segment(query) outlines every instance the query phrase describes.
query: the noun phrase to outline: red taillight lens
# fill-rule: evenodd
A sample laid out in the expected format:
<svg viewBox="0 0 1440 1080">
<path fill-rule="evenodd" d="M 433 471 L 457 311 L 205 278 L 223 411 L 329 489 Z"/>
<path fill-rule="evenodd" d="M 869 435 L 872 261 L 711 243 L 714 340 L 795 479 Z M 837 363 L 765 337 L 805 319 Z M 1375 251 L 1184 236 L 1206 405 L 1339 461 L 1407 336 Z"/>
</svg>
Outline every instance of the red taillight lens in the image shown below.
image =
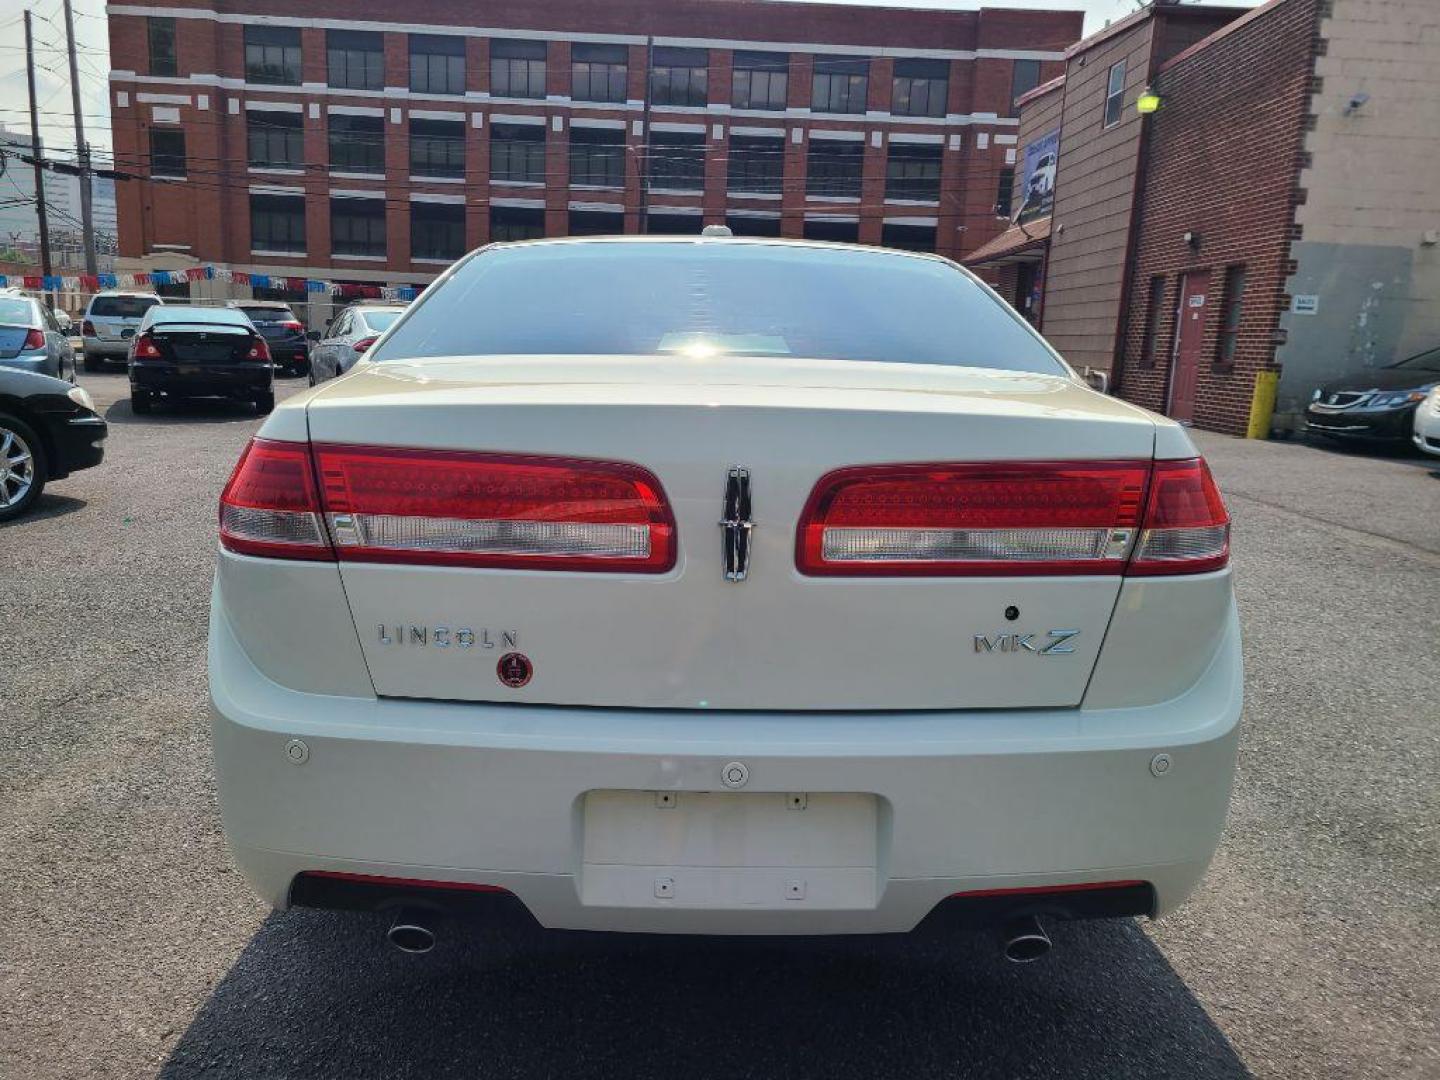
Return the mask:
<svg viewBox="0 0 1440 1080">
<path fill-rule="evenodd" d="M 246 360 L 261 362 L 270 362 L 272 357 L 267 344 L 263 338 L 256 337 L 252 340 L 252 344 L 246 355 Z"/>
<path fill-rule="evenodd" d="M 298 321 L 292 320 L 290 321 L 285 321 L 280 324 L 283 329 L 294 332 L 303 332 L 304 329 L 303 324 Z"/>
<path fill-rule="evenodd" d="M 373 336 L 359 340 L 352 345 L 352 349 L 358 354 L 362 354 L 375 344 L 376 340 L 378 340 L 378 336 Z"/>
<path fill-rule="evenodd" d="M 220 541 L 225 548 L 243 554 L 294 559 L 326 560 L 335 558 L 322 524 L 321 509 L 308 445 L 253 438 L 248 445 L 224 489 L 220 504 Z"/>
<path fill-rule="evenodd" d="M 162 357 L 160 350 L 148 333 L 139 335 L 135 340 L 134 349 L 134 357 L 138 359 L 158 359 Z"/>
<path fill-rule="evenodd" d="M 797 534 L 797 563 L 802 573 L 817 575 L 935 575 L 1100 574 L 1121 572 L 1139 524 L 1150 463 L 1118 461 L 1089 463 L 1041 462 L 974 464 L 899 465 L 843 469 L 823 477 L 811 494 Z"/>
<path fill-rule="evenodd" d="M 314 448 L 325 510 L 340 559 L 527 569 L 584 570 L 662 573 L 675 563 L 675 530 L 669 504 L 656 476 L 631 464 L 557 458 L 317 444 Z"/>
<path fill-rule="evenodd" d="M 87 319 L 82 322 L 82 336 L 96 336 L 96 330 L 92 321 Z"/>
<path fill-rule="evenodd" d="M 1228 515 L 1202 460 L 1169 462 L 1127 461 L 1081 463 L 1041 462 L 875 466 L 839 470 L 822 478 L 810 496 L 797 532 L 797 567 L 805 575 L 974 576 L 1196 573 L 1223 567 L 1228 559 Z"/>
<path fill-rule="evenodd" d="M 23 350 L 30 350 L 43 349 L 46 344 L 44 332 L 38 329 L 30 329 L 27 334 L 23 344 Z"/>
<path fill-rule="evenodd" d="M 1229 516 L 1209 469 L 1202 458 L 1155 462 L 1143 526 L 1128 572 L 1133 575 L 1158 575 L 1203 572 L 1222 568 L 1229 560 Z"/>
</svg>

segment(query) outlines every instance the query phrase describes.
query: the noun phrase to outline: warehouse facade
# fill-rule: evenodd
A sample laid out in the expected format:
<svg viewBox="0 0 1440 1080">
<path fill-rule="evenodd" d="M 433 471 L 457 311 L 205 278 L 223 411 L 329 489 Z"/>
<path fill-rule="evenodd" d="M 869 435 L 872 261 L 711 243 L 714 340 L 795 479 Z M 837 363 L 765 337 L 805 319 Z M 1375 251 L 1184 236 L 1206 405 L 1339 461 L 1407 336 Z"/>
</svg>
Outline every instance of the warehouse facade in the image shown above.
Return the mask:
<svg viewBox="0 0 1440 1080">
<path fill-rule="evenodd" d="M 439 0 L 374 2 L 356 19 L 354 6 L 321 1 L 299 16 L 279 2 L 182 1 L 178 7 L 109 6 L 116 166 L 144 177 L 119 185 L 121 270 L 181 269 L 200 264 L 244 272 L 368 283 L 424 284 L 461 253 L 494 240 L 593 233 L 698 232 L 703 223 L 727 223 L 738 233 L 878 242 L 963 257 L 1004 227 L 993 215 L 1002 176 L 1015 160 L 1015 99 L 1060 71 L 1064 51 L 1081 33 L 1079 11 L 944 12 L 731 0 L 582 3 L 577 0 L 513 0 L 477 6 Z"/>
</svg>

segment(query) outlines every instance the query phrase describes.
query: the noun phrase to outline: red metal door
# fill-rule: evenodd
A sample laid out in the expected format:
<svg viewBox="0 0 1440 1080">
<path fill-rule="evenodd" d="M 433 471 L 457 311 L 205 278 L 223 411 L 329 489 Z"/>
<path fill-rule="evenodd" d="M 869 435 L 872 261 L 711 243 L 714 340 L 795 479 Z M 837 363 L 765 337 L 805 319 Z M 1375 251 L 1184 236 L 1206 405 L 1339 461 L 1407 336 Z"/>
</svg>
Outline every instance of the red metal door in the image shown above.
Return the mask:
<svg viewBox="0 0 1440 1080">
<path fill-rule="evenodd" d="M 1179 293 L 1179 306 L 1167 414 L 1181 422 L 1190 422 L 1193 418 L 1195 396 L 1201 360 L 1206 319 L 1207 294 L 1210 277 L 1209 271 L 1194 271 L 1183 276 Z"/>
</svg>

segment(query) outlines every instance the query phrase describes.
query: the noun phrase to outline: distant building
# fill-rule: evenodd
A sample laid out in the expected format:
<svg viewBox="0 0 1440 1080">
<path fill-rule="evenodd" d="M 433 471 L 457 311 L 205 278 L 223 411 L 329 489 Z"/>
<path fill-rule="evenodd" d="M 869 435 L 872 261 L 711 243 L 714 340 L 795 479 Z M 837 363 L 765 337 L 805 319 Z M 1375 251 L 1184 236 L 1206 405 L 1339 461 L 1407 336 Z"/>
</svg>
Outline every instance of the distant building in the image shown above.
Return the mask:
<svg viewBox="0 0 1440 1080">
<path fill-rule="evenodd" d="M 1440 129 L 1440 5 L 1430 0 L 1274 0 L 1250 11 L 1164 5 L 1145 9 L 1071 48 L 1065 76 L 1021 99 L 1021 144 L 1057 129 L 1060 147 L 1051 216 L 1017 223 L 966 260 L 994 274 L 1008 298 L 1025 308 L 1072 363 L 1109 370 L 1119 395 L 1198 426 L 1245 434 L 1258 389 L 1278 384 L 1273 418 L 1258 417 L 1261 430 L 1292 431 L 1316 385 L 1344 371 L 1390 363 L 1440 343 L 1440 186 L 1435 172 L 1434 133 Z M 1142 117 L 1135 105 L 1142 88 L 1158 97 L 1158 111 Z M 1118 98 L 1109 93 L 1121 51 L 1128 52 Z M 1019 175 L 1011 200 L 1018 209 L 1026 177 Z"/>
<path fill-rule="evenodd" d="M 145 173 L 151 180 L 119 184 L 121 269 L 168 269 L 203 263 L 245 272 L 316 277 L 353 284 L 422 284 L 464 252 L 493 240 L 592 233 L 685 232 L 724 221 L 738 233 L 860 241 L 964 255 L 1000 230 L 993 213 L 999 173 L 1015 159 L 1016 97 L 1062 70 L 1064 50 L 1080 36 L 1080 11 L 946 11 L 733 0 L 578 3 L 573 0 L 500 0 L 469 6 L 422 0 L 377 0 L 360 8 L 329 3 L 284 15 L 271 3 L 234 2 L 214 8 L 110 8 L 112 118 L 117 167 Z"/>
<path fill-rule="evenodd" d="M 0 246 L 33 257 L 38 263 L 39 225 L 33 166 L 13 155 L 31 153 L 31 137 L 0 126 L 0 146 L 11 152 L 0 155 Z M 52 259 L 57 267 L 78 267 L 83 265 L 79 177 L 46 171 L 43 182 L 48 212 Z M 102 271 L 108 269 L 117 247 L 117 224 L 114 180 L 92 179 L 92 216 Z"/>
</svg>

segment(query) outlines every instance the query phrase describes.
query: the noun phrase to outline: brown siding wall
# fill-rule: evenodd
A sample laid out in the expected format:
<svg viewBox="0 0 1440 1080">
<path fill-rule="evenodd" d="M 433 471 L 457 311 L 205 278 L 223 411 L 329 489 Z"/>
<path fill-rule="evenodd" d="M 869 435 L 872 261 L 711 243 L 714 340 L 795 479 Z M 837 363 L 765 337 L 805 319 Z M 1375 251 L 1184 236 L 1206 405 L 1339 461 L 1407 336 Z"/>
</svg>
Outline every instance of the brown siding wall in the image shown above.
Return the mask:
<svg viewBox="0 0 1440 1080">
<path fill-rule="evenodd" d="M 1072 365 L 1110 369 L 1115 350 L 1117 313 L 1122 295 L 1132 201 L 1142 123 L 1133 105 L 1148 76 L 1153 19 L 1146 19 L 1072 58 L 1067 66 L 1062 117 L 1063 133 L 1059 159 L 1044 315 L 1045 335 Z M 1105 98 L 1110 68 L 1123 59 L 1127 65 L 1121 122 L 1107 129 L 1103 127 Z"/>
<path fill-rule="evenodd" d="M 1139 215 L 1134 279 L 1129 298 L 1119 394 L 1127 399 L 1161 412 L 1166 407 L 1171 368 L 1179 275 L 1191 270 L 1210 269 L 1211 279 L 1194 413 L 1196 426 L 1237 434 L 1245 432 L 1256 372 L 1272 367 L 1280 313 L 1286 305 L 1285 287 L 1316 38 L 1317 0 L 1285 0 L 1161 71 L 1155 83 L 1164 104 L 1151 121 L 1145 201 Z M 1222 364 L 1219 352 L 1222 290 L 1227 266 L 1244 265 L 1247 279 L 1234 364 Z M 1165 300 L 1157 318 L 1156 356 L 1148 362 L 1142 356 L 1152 276 L 1166 279 Z M 1199 248 L 1190 248 L 1182 238 L 1187 231 L 1199 234 Z"/>
</svg>

